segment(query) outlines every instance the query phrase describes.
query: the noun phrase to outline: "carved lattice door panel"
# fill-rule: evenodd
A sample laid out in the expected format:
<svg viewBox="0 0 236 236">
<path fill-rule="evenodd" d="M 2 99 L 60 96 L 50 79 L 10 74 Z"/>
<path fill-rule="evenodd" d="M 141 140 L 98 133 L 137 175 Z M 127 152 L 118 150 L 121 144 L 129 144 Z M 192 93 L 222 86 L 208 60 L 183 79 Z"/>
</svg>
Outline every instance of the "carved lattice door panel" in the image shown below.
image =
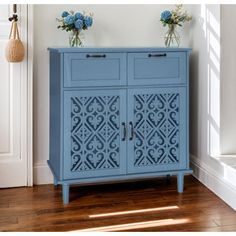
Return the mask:
<svg viewBox="0 0 236 236">
<path fill-rule="evenodd" d="M 125 122 L 126 118 L 126 95 L 125 91 L 119 90 L 88 90 L 84 91 L 68 91 L 64 92 L 64 148 L 64 178 L 95 177 L 118 174 L 124 174 L 126 170 L 125 166 L 126 150 L 126 141 L 122 141 L 123 133 L 122 122 Z"/>
<path fill-rule="evenodd" d="M 130 89 L 128 93 L 128 102 L 129 106 L 128 113 L 128 119 L 130 127 L 130 140 L 128 146 L 128 172 L 130 173 L 147 172 L 161 170 L 181 169 L 186 167 L 186 150 L 187 146 L 186 131 L 186 88 L 154 88 L 150 89 Z M 132 132 L 132 125 L 133 127 L 133 135 Z"/>
</svg>

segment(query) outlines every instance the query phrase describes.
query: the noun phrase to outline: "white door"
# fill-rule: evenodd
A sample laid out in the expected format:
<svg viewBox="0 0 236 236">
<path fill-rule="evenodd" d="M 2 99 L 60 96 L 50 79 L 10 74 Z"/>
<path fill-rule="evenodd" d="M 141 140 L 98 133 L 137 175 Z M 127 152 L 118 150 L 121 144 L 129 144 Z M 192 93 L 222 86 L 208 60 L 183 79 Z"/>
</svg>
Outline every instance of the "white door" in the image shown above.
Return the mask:
<svg viewBox="0 0 236 236">
<path fill-rule="evenodd" d="M 5 58 L 5 47 L 8 40 L 11 23 L 8 21 L 8 17 L 12 14 L 12 5 L 0 5 L 0 187 L 6 187 L 27 186 L 27 61 L 26 57 L 23 63 L 8 63 Z M 20 35 L 25 46 L 27 42 L 27 5 L 18 5 L 19 25 Z"/>
</svg>

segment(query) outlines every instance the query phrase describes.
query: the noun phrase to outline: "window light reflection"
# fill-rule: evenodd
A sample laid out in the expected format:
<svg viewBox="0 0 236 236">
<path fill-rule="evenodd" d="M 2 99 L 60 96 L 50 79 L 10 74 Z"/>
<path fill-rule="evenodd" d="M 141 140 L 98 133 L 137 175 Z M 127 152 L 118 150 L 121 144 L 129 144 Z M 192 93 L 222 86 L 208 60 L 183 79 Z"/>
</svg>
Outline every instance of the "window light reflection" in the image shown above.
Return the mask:
<svg viewBox="0 0 236 236">
<path fill-rule="evenodd" d="M 145 213 L 150 212 L 161 211 L 168 210 L 177 209 L 180 207 L 176 206 L 165 206 L 167 207 L 150 208 L 146 209 L 142 209 L 126 211 L 114 212 L 99 214 L 89 215 L 89 218 L 96 218 L 103 217 L 114 216 L 130 214 Z"/>
<path fill-rule="evenodd" d="M 125 224 L 115 225 L 100 227 L 91 228 L 79 230 L 76 230 L 76 232 L 95 232 L 100 231 L 104 232 L 113 231 L 119 231 L 136 229 L 147 228 L 157 227 L 170 225 L 174 225 L 188 223 L 189 221 L 189 219 L 166 219 L 162 220 L 158 220 L 141 222 L 131 223 Z"/>
</svg>

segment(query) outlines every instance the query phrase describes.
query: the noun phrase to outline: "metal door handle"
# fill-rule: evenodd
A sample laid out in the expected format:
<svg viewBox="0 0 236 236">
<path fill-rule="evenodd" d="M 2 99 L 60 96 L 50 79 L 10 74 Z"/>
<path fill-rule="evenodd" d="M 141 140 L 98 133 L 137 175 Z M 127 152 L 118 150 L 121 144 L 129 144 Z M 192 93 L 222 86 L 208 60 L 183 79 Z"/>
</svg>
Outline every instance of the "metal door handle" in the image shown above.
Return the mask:
<svg viewBox="0 0 236 236">
<path fill-rule="evenodd" d="M 125 141 L 127 132 L 125 122 L 122 122 L 123 130 L 123 136 L 122 141 Z"/>
<path fill-rule="evenodd" d="M 129 140 L 133 140 L 134 136 L 134 130 L 133 123 L 131 122 L 129 122 L 129 124 L 131 128 L 131 135 L 129 139 Z"/>
</svg>

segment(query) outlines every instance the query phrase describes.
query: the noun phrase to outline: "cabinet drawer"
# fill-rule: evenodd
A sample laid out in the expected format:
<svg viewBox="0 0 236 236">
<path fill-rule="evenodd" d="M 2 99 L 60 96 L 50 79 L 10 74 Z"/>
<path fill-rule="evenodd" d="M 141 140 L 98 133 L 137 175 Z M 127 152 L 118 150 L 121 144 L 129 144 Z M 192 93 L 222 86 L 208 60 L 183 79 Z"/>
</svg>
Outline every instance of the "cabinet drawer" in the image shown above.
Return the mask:
<svg viewBox="0 0 236 236">
<path fill-rule="evenodd" d="M 126 84 L 126 53 L 94 53 L 64 53 L 64 87 L 74 87 L 97 86 L 103 86 L 122 85 Z"/>
<path fill-rule="evenodd" d="M 128 53 L 128 84 L 133 85 L 143 85 L 147 84 L 151 85 L 162 84 L 181 84 L 186 83 L 186 52 L 158 52 L 154 52 L 140 53 Z"/>
</svg>

